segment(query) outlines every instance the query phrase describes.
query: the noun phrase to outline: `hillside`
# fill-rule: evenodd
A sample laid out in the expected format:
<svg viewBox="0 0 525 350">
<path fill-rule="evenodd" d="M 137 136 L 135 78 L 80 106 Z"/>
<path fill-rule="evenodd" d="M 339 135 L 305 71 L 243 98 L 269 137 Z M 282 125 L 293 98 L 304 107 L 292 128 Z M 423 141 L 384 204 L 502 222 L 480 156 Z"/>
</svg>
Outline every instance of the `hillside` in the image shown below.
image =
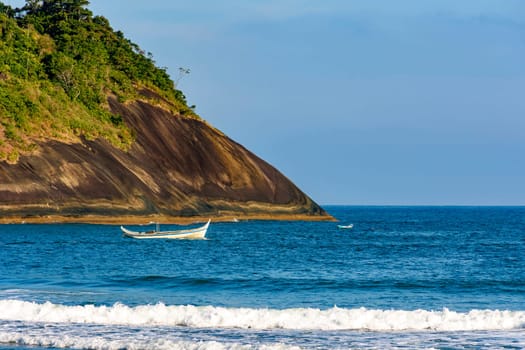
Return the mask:
<svg viewBox="0 0 525 350">
<path fill-rule="evenodd" d="M 311 219 L 331 219 L 324 211 L 277 170 L 202 120 L 186 102 L 184 94 L 176 89 L 165 69 L 156 67 L 152 55 L 144 52 L 121 33 L 112 29 L 107 19 L 92 14 L 86 7 L 89 3 L 83 0 L 55 0 L 51 1 L 28 1 L 23 9 L 13 9 L 0 2 L 0 220 L 7 221 L 17 217 L 36 221 L 48 218 L 70 221 L 108 222 L 133 220 L 153 215 L 167 220 L 194 216 Z"/>
</svg>

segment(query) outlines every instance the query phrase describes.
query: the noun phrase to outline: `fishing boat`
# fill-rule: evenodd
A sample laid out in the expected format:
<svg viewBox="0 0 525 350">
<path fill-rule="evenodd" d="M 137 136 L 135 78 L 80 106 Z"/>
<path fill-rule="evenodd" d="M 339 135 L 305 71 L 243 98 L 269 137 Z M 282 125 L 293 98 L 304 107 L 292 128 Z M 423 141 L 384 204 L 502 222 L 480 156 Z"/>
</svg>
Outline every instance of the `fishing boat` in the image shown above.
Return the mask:
<svg viewBox="0 0 525 350">
<path fill-rule="evenodd" d="M 343 229 L 352 229 L 354 225 L 352 224 L 348 224 L 350 225 L 338 225 L 338 228 Z"/>
<path fill-rule="evenodd" d="M 122 226 L 121 227 L 124 236 L 132 238 L 141 239 L 204 239 L 208 228 L 210 224 L 211 220 L 207 220 L 209 221 L 204 225 L 199 227 L 179 230 L 165 231 L 160 231 L 159 225 L 157 222 L 155 230 L 139 232 L 130 230 Z"/>
</svg>

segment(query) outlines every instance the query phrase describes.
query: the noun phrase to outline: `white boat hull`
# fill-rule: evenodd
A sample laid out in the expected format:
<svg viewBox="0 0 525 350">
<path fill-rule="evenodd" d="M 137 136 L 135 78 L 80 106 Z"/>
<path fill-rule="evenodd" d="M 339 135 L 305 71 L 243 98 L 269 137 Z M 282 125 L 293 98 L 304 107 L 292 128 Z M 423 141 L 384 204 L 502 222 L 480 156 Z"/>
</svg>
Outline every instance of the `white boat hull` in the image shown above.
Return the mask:
<svg viewBox="0 0 525 350">
<path fill-rule="evenodd" d="M 172 231 L 158 231 L 140 232 L 132 231 L 121 226 L 121 230 L 123 231 L 123 235 L 127 237 L 139 239 L 204 239 L 208 228 L 210 224 L 210 220 L 203 226 L 192 229 L 188 229 Z"/>
<path fill-rule="evenodd" d="M 343 229 L 351 229 L 353 228 L 353 224 L 348 224 L 350 225 L 338 225 L 338 228 Z"/>
</svg>

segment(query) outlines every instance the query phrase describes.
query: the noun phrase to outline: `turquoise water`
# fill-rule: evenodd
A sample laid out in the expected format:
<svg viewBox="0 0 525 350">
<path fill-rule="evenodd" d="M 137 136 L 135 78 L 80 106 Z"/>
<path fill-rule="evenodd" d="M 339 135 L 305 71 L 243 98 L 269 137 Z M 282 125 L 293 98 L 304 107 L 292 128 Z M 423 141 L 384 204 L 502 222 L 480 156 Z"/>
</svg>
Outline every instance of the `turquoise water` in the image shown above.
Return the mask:
<svg viewBox="0 0 525 350">
<path fill-rule="evenodd" d="M 204 241 L 136 240 L 122 237 L 118 226 L 86 225 L 0 225 L 0 349 L 50 348 L 111 349 L 396 349 L 432 348 L 439 349 L 525 348 L 525 207 L 355 207 L 335 206 L 325 208 L 344 224 L 353 223 L 354 229 L 342 230 L 334 223 L 252 221 L 235 223 L 212 223 Z"/>
</svg>

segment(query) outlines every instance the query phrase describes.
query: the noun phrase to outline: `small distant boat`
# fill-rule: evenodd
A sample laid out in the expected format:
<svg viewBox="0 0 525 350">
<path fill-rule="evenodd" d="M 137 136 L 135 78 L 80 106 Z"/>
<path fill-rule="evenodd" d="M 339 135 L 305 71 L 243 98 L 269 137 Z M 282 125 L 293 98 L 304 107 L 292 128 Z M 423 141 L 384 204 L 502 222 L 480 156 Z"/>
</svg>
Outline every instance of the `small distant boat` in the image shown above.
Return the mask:
<svg viewBox="0 0 525 350">
<path fill-rule="evenodd" d="M 207 220 L 209 221 L 204 225 L 196 228 L 177 230 L 167 231 L 160 231 L 158 222 L 155 230 L 140 232 L 130 230 L 125 228 L 121 225 L 121 230 L 123 231 L 123 235 L 127 237 L 139 239 L 204 239 L 208 228 L 210 224 L 211 220 Z"/>
<path fill-rule="evenodd" d="M 352 224 L 348 224 L 350 225 L 338 225 L 338 228 L 343 229 L 352 229 L 354 225 Z"/>
</svg>

